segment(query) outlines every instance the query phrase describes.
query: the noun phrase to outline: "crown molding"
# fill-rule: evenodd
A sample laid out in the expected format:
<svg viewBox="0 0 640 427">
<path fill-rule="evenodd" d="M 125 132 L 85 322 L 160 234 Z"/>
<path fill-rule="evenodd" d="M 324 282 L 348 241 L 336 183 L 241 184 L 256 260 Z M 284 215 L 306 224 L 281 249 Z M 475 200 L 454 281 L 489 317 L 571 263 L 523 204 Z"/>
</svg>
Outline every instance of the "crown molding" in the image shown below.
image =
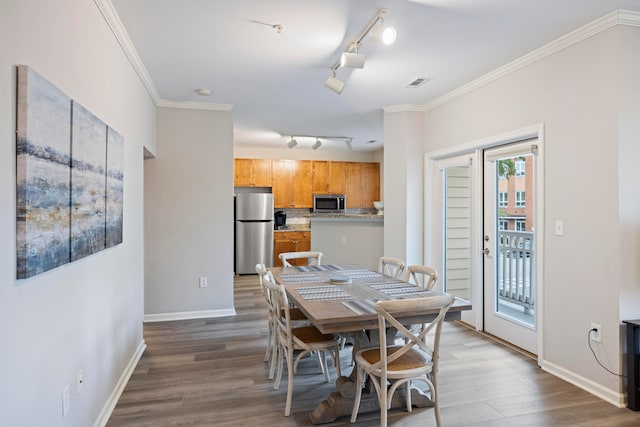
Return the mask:
<svg viewBox="0 0 640 427">
<path fill-rule="evenodd" d="M 147 70 L 139 56 L 113 5 L 110 0 L 94 0 L 94 1 L 121 47 L 146 89 L 153 101 L 157 105 L 160 99 L 158 92 Z"/>
<path fill-rule="evenodd" d="M 616 25 L 640 26 L 640 12 L 625 10 L 616 10 L 557 39 L 535 50 L 460 87 L 448 93 L 422 105 L 422 110 L 426 112 L 453 100 L 525 67 L 543 59 L 559 51 L 574 45 L 581 41 Z"/>
<path fill-rule="evenodd" d="M 420 104 L 403 104 L 401 105 L 395 105 L 383 107 L 383 111 L 386 113 L 409 112 L 426 112 L 425 106 Z"/>
<path fill-rule="evenodd" d="M 190 109 L 203 110 L 222 111 L 231 111 L 233 107 L 233 104 L 219 104 L 200 102 L 191 101 L 181 102 L 161 99 L 156 103 L 157 107 L 173 108 Z"/>
</svg>

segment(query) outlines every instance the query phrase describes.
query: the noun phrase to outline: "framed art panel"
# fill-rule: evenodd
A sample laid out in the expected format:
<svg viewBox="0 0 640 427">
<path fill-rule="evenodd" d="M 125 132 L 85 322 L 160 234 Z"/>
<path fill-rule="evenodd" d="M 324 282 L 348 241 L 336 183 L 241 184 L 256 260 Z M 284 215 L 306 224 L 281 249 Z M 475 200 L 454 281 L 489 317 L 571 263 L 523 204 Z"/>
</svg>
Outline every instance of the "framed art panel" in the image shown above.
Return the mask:
<svg viewBox="0 0 640 427">
<path fill-rule="evenodd" d="M 108 248 L 122 243 L 123 239 L 123 182 L 124 160 L 124 138 L 109 126 L 107 129 L 107 158 L 106 162 L 107 166 L 106 183 L 106 247 Z"/>
<path fill-rule="evenodd" d="M 17 211 L 16 215 L 17 279 L 28 278 L 65 264 L 70 260 L 69 226 L 70 222 L 70 135 L 71 99 L 28 66 L 20 65 L 18 69 L 17 111 L 16 178 Z"/>
<path fill-rule="evenodd" d="M 72 105 L 72 153 L 71 176 L 71 261 L 75 261 L 104 249 L 106 236 L 106 157 L 107 125 L 81 105 L 74 101 Z"/>
</svg>

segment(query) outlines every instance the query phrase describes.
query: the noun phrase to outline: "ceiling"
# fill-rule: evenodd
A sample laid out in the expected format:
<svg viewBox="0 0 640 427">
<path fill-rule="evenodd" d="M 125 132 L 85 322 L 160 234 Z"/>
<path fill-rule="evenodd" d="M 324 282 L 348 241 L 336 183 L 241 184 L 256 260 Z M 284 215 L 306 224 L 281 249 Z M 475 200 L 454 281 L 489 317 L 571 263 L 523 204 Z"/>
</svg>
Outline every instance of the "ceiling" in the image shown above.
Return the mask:
<svg viewBox="0 0 640 427">
<path fill-rule="evenodd" d="M 383 109 L 395 106 L 421 106 L 617 9 L 640 10 L 640 0 L 262 0 L 111 0 L 114 7 L 157 91 L 160 104 L 187 103 L 212 108 L 231 108 L 234 120 L 234 145 L 243 147 L 284 148 L 292 135 L 353 137 L 352 150 L 377 150 L 383 146 Z M 340 96 L 323 85 L 340 56 L 374 19 L 381 8 L 388 10 L 383 24 L 395 26 L 398 41 L 389 47 L 365 37 L 358 51 L 367 57 L 363 69 L 338 68 L 336 77 L 346 84 Z M 344 140 L 321 139 L 321 150 L 347 150 Z M 296 138 L 300 144 L 293 149 L 309 149 L 316 138 Z M 430 79 L 417 89 L 406 86 L 417 78 Z M 196 89 L 210 89 L 210 96 L 198 96 Z M 285 28 L 280 33 L 272 26 L 280 24 Z"/>
</svg>

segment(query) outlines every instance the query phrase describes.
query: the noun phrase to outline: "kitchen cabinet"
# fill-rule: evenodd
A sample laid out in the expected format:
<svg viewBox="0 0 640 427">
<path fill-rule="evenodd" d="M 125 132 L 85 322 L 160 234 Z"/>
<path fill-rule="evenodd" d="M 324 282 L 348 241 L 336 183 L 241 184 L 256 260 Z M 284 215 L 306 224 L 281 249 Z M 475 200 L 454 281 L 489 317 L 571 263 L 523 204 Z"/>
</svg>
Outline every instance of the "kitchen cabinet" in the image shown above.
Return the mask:
<svg viewBox="0 0 640 427">
<path fill-rule="evenodd" d="M 272 162 L 272 191 L 274 195 L 274 208 L 313 208 L 312 189 L 312 161 L 304 160 L 288 160 L 274 159 Z"/>
<path fill-rule="evenodd" d="M 312 190 L 313 193 L 331 194 L 344 194 L 346 191 L 346 185 L 345 162 L 325 161 L 313 161 Z"/>
<path fill-rule="evenodd" d="M 282 232 L 274 232 L 274 267 L 282 267 L 282 262 L 279 257 L 279 253 L 291 252 L 309 251 L 311 246 L 311 232 L 295 231 L 286 231 Z M 307 259 L 296 259 L 290 261 L 294 265 L 307 265 Z"/>
<path fill-rule="evenodd" d="M 272 163 L 271 159 L 234 159 L 234 186 L 251 186 L 272 187 Z"/>
<path fill-rule="evenodd" d="M 379 200 L 380 194 L 380 186 L 379 163 L 372 163 L 366 162 L 362 163 L 356 162 L 346 162 L 346 198 L 347 208 L 373 208 L 373 201 Z"/>
</svg>

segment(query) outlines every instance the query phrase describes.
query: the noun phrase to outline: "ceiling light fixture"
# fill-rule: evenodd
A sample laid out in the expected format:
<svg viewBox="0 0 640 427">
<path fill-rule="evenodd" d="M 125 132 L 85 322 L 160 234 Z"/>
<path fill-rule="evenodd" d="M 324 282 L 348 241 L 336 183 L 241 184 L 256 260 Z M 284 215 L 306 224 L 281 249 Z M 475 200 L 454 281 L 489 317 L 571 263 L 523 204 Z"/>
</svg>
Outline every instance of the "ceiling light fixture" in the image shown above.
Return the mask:
<svg viewBox="0 0 640 427">
<path fill-rule="evenodd" d="M 320 138 L 316 138 L 316 142 L 312 145 L 312 149 L 316 150 L 316 149 L 320 148 L 321 144 L 320 140 L 318 139 Z"/>
<path fill-rule="evenodd" d="M 352 148 L 352 139 L 354 138 L 349 138 L 345 140 L 345 144 L 348 150 L 351 150 Z"/>
<path fill-rule="evenodd" d="M 209 96 L 211 93 L 212 92 L 208 89 L 202 88 L 196 90 L 196 93 L 201 96 Z"/>
<path fill-rule="evenodd" d="M 362 32 L 357 39 L 350 44 L 346 51 L 341 54 L 341 56 L 331 69 L 332 75 L 325 81 L 325 85 L 336 93 L 340 94 L 344 88 L 344 83 L 340 81 L 336 78 L 336 73 L 339 67 L 358 68 L 364 68 L 365 56 L 356 52 L 362 41 L 374 28 L 380 22 L 381 24 L 386 16 L 386 9 L 380 9 L 374 18 Z M 393 44 L 396 38 L 396 33 L 394 27 L 387 27 L 385 31 L 380 25 L 381 29 L 375 28 L 376 32 L 382 33 L 380 37 L 383 42 L 388 45 Z"/>
<path fill-rule="evenodd" d="M 290 141 L 287 144 L 288 148 L 290 149 L 294 147 L 298 144 L 296 140 L 292 137 Z"/>
<path fill-rule="evenodd" d="M 336 78 L 335 75 L 335 71 L 332 76 L 329 76 L 325 82 L 325 86 L 332 90 L 333 91 L 338 94 L 341 94 L 344 88 L 344 83 Z"/>
</svg>

